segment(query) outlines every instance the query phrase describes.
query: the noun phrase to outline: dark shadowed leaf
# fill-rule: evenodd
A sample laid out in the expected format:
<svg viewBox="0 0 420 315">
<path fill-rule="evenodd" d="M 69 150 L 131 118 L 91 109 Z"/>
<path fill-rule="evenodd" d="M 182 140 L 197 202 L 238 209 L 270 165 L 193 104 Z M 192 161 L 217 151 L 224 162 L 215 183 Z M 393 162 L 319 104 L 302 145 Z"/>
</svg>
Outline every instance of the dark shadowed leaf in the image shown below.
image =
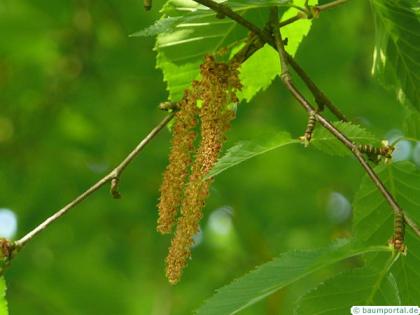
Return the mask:
<svg viewBox="0 0 420 315">
<path fill-rule="evenodd" d="M 367 267 L 360 268 L 348 271 L 338 275 L 330 279 L 305 295 L 298 301 L 298 306 L 294 315 L 320 314 L 325 315 L 335 315 L 350 314 L 350 310 L 352 306 L 368 305 L 400 305 L 401 302 L 397 285 L 395 278 L 389 271 L 389 264 L 384 263 L 381 269 L 374 269 Z M 387 257 L 391 256 L 388 253 Z"/>
<path fill-rule="evenodd" d="M 235 314 L 270 295 L 284 287 L 320 269 L 335 263 L 346 258 L 370 252 L 377 252 L 390 251 L 389 247 L 383 246 L 366 247 L 363 245 L 356 245 L 343 240 L 329 247 L 317 250 L 299 251 L 288 252 L 283 254 L 271 261 L 258 267 L 258 268 L 217 291 L 217 293 L 206 302 L 197 312 L 198 315 L 222 315 Z"/>
<path fill-rule="evenodd" d="M 336 155 L 341 156 L 352 155 L 351 151 L 347 148 L 328 131 L 324 128 L 318 125 L 314 131 L 312 140 L 311 145 L 324 152 L 331 155 Z M 347 122 L 335 122 L 334 126 L 338 129 L 357 144 L 370 144 L 380 146 L 380 141 L 370 132 L 358 125 Z"/>
<path fill-rule="evenodd" d="M 354 201 L 354 223 L 353 227 L 356 238 L 368 245 L 380 244 L 385 244 L 391 237 L 393 233 L 393 212 L 382 196 L 367 177 L 363 181 Z M 388 165 L 380 166 L 376 170 L 388 188 L 405 212 L 419 225 L 420 223 L 420 171 L 411 162 L 399 162 Z M 406 242 L 408 251 L 406 256 L 401 256 L 392 269 L 397 281 L 401 294 L 402 303 L 418 305 L 420 290 L 417 284 L 420 282 L 420 272 L 417 270 L 420 265 L 420 241 L 414 234 L 409 227 L 406 227 Z"/>
</svg>

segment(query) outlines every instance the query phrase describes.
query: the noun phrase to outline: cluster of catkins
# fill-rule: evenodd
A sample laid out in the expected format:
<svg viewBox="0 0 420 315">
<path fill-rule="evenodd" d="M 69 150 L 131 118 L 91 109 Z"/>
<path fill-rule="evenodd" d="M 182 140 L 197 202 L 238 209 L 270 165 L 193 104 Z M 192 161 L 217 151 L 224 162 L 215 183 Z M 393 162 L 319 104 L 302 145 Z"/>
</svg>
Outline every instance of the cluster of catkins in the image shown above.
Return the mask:
<svg viewBox="0 0 420 315">
<path fill-rule="evenodd" d="M 184 92 L 184 97 L 178 104 L 180 109 L 176 114 L 176 118 L 173 128 L 172 146 L 169 158 L 169 163 L 164 174 L 160 190 L 161 194 L 158 206 L 159 210 L 159 216 L 157 230 L 162 233 L 171 233 L 172 226 L 176 223 L 176 230 L 166 262 L 167 266 L 166 275 L 172 285 L 179 281 L 183 270 L 191 256 L 191 247 L 193 243 L 193 237 L 199 230 L 199 222 L 202 216 L 202 209 L 209 192 L 209 187 L 212 180 L 205 177 L 217 161 L 218 156 L 225 138 L 225 132 L 229 129 L 231 120 L 235 118 L 235 113 L 228 105 L 238 103 L 236 92 L 242 88 L 238 75 L 239 64 L 217 62 L 213 56 L 206 56 L 204 62 L 200 67 L 201 73 L 201 80 L 193 82 L 192 87 Z M 200 144 L 196 147 L 196 138 L 200 138 Z"/>
</svg>

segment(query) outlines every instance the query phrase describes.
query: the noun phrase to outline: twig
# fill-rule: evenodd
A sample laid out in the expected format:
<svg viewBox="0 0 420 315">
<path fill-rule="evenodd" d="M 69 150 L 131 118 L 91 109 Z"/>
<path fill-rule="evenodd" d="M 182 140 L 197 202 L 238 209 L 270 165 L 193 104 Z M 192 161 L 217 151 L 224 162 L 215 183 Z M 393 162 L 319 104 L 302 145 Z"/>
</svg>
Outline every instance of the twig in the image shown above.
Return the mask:
<svg viewBox="0 0 420 315">
<path fill-rule="evenodd" d="M 253 24 L 234 12 L 228 7 L 210 0 L 194 0 L 197 2 L 214 10 L 221 16 L 227 16 L 247 28 L 258 36 L 261 43 L 248 43 L 235 57 L 242 62 L 248 58 L 266 43 L 270 44 L 279 52 L 282 71 L 280 77 L 288 89 L 303 107 L 307 110 L 308 114 L 313 114 L 323 127 L 328 130 L 352 152 L 391 207 L 396 215 L 402 215 L 403 211 L 377 175 L 366 161 L 356 145 L 340 131 L 330 122 L 314 109 L 294 85 L 291 79 L 288 69 L 288 56 L 285 50 L 280 31 L 280 26 L 285 26 L 304 17 L 300 14 L 296 15 L 280 24 L 278 20 L 278 7 L 273 7 L 271 13 L 271 19 L 273 24 L 274 38 Z M 313 82 L 296 62 L 291 65 L 301 77 L 319 102 L 327 107 L 340 119 L 346 121 L 346 117 L 342 114 Z M 337 0 L 330 3 L 314 7 L 314 11 L 318 13 L 317 15 L 322 11 L 328 10 L 344 3 L 349 0 Z M 407 223 L 411 226 L 416 233 L 420 231 L 413 221 L 407 219 Z M 294 58 L 289 58 L 293 62 Z M 259 41 L 256 37 L 255 41 Z"/>
<path fill-rule="evenodd" d="M 419 238 L 420 236 L 420 228 L 405 212 L 404 217 L 405 221 Z"/>
<path fill-rule="evenodd" d="M 284 49 L 284 45 L 282 40 L 280 31 L 278 27 L 274 27 L 274 36 L 279 54 L 282 67 L 281 78 L 286 87 L 303 108 L 310 114 L 314 114 L 318 122 L 341 142 L 350 150 L 357 159 L 382 195 L 391 207 L 396 215 L 404 215 L 402 209 L 391 194 L 384 185 L 381 180 L 366 161 L 356 145 L 339 130 L 329 121 L 314 109 L 312 106 L 298 90 L 294 85 L 288 70 L 287 55 Z M 273 24 L 278 24 L 277 20 L 273 20 Z M 272 9 L 274 13 L 276 9 Z"/>
<path fill-rule="evenodd" d="M 222 17 L 226 16 L 235 21 L 257 35 L 265 42 L 270 42 L 271 40 L 270 36 L 254 24 L 235 12 L 229 7 L 227 5 L 210 0 L 194 0 L 194 1 L 207 7 L 218 13 L 218 15 Z"/>
<path fill-rule="evenodd" d="M 315 7 L 317 9 L 315 10 L 323 11 L 331 9 L 343 4 L 349 1 L 350 0 L 338 0 L 327 3 L 323 5 L 319 5 Z"/>
<path fill-rule="evenodd" d="M 138 145 L 109 175 L 113 178 L 119 178 L 121 174 L 124 170 L 132 161 L 142 150 L 167 124 L 171 121 L 175 114 L 173 113 L 164 118 L 157 126 L 150 131 L 150 132 Z"/>
<path fill-rule="evenodd" d="M 342 113 L 312 80 L 299 64 L 297 63 L 291 55 L 287 54 L 287 58 L 288 62 L 306 85 L 314 96 L 317 103 L 321 110 L 325 106 L 339 119 L 343 121 L 348 121 L 347 117 Z M 235 62 L 242 63 L 250 57 L 257 51 L 264 46 L 264 42 L 261 41 L 257 35 L 251 33 L 250 37 L 247 41 L 245 46 L 238 52 L 235 55 L 231 60 Z M 281 28 L 281 23 L 279 23 L 279 27 Z"/>
<path fill-rule="evenodd" d="M 254 33 L 250 33 L 246 41 L 244 46 L 232 57 L 231 62 L 233 63 L 237 63 L 241 64 L 243 63 L 249 58 L 257 51 L 264 46 L 265 42 L 261 41 L 258 36 Z"/>
<path fill-rule="evenodd" d="M 107 175 L 101 179 L 72 201 L 52 215 L 39 225 L 20 239 L 11 243 L 10 247 L 17 252 L 23 247 L 32 239 L 40 233 L 51 224 L 60 218 L 70 210 L 83 201 L 107 183 L 111 183 L 111 193 L 114 198 L 119 198 L 120 194 L 118 190 L 119 178 L 122 173 L 125 169 L 140 152 L 162 129 L 176 115 L 172 113 L 162 120 L 139 144 L 118 166 Z M 251 41 L 246 48 L 241 50 L 236 56 L 240 62 L 243 62 L 256 51 L 264 45 L 264 43 L 268 43 L 273 46 L 274 42 L 272 36 L 267 32 L 261 29 L 241 16 L 225 5 L 209 0 L 195 0 L 196 2 L 208 7 L 216 12 L 221 16 L 226 16 L 230 18 L 248 29 L 258 37 Z M 299 14 L 280 23 L 277 22 L 277 27 L 282 27 L 292 23 L 302 18 L 307 18 L 301 12 Z M 334 4 L 333 3 L 318 7 L 319 11 L 325 10 L 346 1 L 342 0 Z M 146 0 L 146 10 L 149 6 L 150 0 Z"/>
<path fill-rule="evenodd" d="M 263 39 L 257 34 L 253 32 L 249 34 L 244 46 L 232 57 L 231 62 L 238 63 L 242 63 L 244 62 L 267 43 L 272 46 L 274 45 L 274 41 L 271 37 L 271 25 L 270 22 L 262 32 L 266 33 L 270 32 L 269 36 L 269 41 Z M 292 23 L 302 18 L 301 13 L 295 16 L 284 21 L 279 23 L 279 27 L 283 27 Z"/>
<path fill-rule="evenodd" d="M 17 249 L 21 249 L 25 245 L 32 239 L 51 224 L 60 218 L 69 211 L 103 186 L 112 181 L 116 192 L 117 190 L 117 183 L 120 176 L 124 170 L 153 138 L 165 127 L 174 116 L 174 114 L 170 114 L 163 119 L 137 146 L 118 166 L 107 175 L 101 179 L 72 201 L 52 215 L 39 225 L 20 239 L 14 242 L 14 244 Z"/>
<path fill-rule="evenodd" d="M 295 22 L 305 17 L 302 13 L 299 13 L 293 17 L 290 18 L 284 21 L 280 22 L 279 23 L 279 27 L 283 27 L 290 24 Z"/>
<path fill-rule="evenodd" d="M 217 13 L 217 16 L 222 17 L 226 16 L 246 28 L 250 31 L 252 40 L 248 40 L 245 47 L 244 47 L 233 57 L 233 61 L 241 63 L 245 61 L 263 46 L 267 43 L 276 49 L 276 45 L 271 35 L 265 30 L 261 29 L 257 26 L 232 10 L 231 8 L 224 4 L 216 2 L 212 0 L 193 0 L 196 2 L 211 9 Z M 299 12 L 298 14 L 284 21 L 278 23 L 279 28 L 283 27 L 305 18 L 312 18 L 312 14 L 306 14 Z M 320 6 L 314 6 L 313 9 L 317 12 L 325 11 L 338 5 L 334 2 Z M 324 101 L 330 106 L 333 113 L 337 112 L 338 118 L 344 120 L 345 116 L 338 114 L 338 109 L 333 109 L 334 107 L 327 99 L 324 94 Z M 340 4 L 348 0 L 339 0 Z M 322 94 L 321 90 L 319 94 Z"/>
<path fill-rule="evenodd" d="M 291 55 L 287 54 L 287 61 L 293 68 L 309 89 L 314 96 L 316 102 L 321 109 L 324 105 L 339 119 L 343 121 L 349 121 L 346 117 L 332 102 L 317 86 L 307 74 L 303 69 L 294 59 Z"/>
</svg>

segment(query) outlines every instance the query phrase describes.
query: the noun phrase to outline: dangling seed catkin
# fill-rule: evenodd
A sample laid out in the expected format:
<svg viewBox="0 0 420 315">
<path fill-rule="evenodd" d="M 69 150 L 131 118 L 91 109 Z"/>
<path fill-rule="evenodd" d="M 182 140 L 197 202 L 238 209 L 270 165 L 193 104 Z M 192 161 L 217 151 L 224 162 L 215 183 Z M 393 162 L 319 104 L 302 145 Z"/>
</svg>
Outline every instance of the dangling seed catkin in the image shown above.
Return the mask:
<svg viewBox="0 0 420 315">
<path fill-rule="evenodd" d="M 304 136 L 300 138 L 305 141 L 305 147 L 311 141 L 312 137 L 316 124 L 316 117 L 315 112 L 311 112 L 309 115 L 307 124 L 304 135 Z"/>
<path fill-rule="evenodd" d="M 178 221 L 175 235 L 172 241 L 167 260 L 167 268 L 166 275 L 172 284 L 178 282 L 191 255 L 191 248 L 194 236 L 199 230 L 199 222 L 202 217 L 202 209 L 208 196 L 211 179 L 203 180 L 216 162 L 223 143 L 225 139 L 225 132 L 229 129 L 231 120 L 236 116 L 233 111 L 226 108 L 229 104 L 238 102 L 235 92 L 242 87 L 238 78 L 238 65 L 233 64 L 217 63 L 212 56 L 207 56 L 204 63 L 201 67 L 201 73 L 202 79 L 195 86 L 194 91 L 203 102 L 199 114 L 201 122 L 201 143 L 196 153 L 195 160 L 192 166 L 190 178 L 185 190 L 184 198 L 181 207 L 181 216 Z"/>
<path fill-rule="evenodd" d="M 184 94 L 183 100 L 179 103 L 180 109 L 176 114 L 176 119 L 173 128 L 173 134 L 171 146 L 171 151 L 169 157 L 169 163 L 164 173 L 160 191 L 161 194 L 158 206 L 159 214 L 157 230 L 162 233 L 170 233 L 172 227 L 175 222 L 178 209 L 182 201 L 184 187 L 188 177 L 190 166 L 192 162 L 192 158 L 194 147 L 194 141 L 196 137 L 195 128 L 197 124 L 197 119 L 198 109 L 196 105 L 196 97 L 187 89 Z"/>
<path fill-rule="evenodd" d="M 391 242 L 396 250 L 402 252 L 404 252 L 406 247 L 405 244 L 405 220 L 403 215 L 398 213 L 394 215 L 394 234 L 392 240 L 391 238 Z"/>
</svg>

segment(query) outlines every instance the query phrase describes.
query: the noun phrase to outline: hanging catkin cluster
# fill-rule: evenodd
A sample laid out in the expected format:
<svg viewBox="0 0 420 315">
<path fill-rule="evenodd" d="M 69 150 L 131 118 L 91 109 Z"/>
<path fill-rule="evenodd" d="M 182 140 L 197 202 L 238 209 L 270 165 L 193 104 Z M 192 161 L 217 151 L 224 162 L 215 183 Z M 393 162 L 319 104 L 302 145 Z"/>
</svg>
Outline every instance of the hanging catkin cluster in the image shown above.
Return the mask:
<svg viewBox="0 0 420 315">
<path fill-rule="evenodd" d="M 171 283 L 175 283 L 180 279 L 182 272 L 190 257 L 193 237 L 199 230 L 199 222 L 202 216 L 201 210 L 208 195 L 211 179 L 203 180 L 216 162 L 223 143 L 225 139 L 225 132 L 229 129 L 231 120 L 235 117 L 234 111 L 228 108 L 228 104 L 237 103 L 236 91 L 240 90 L 241 86 L 238 76 L 238 64 L 217 63 L 212 56 L 207 56 L 201 67 L 201 81 L 194 81 L 192 90 L 186 92 L 179 114 L 181 117 L 188 116 L 188 123 L 179 128 L 174 130 L 170 163 L 164 175 L 164 179 L 161 190 L 161 200 L 159 205 L 160 215 L 158 229 L 162 231 L 163 222 L 165 222 L 165 232 L 169 231 L 170 227 L 174 222 L 177 210 L 180 206 L 180 213 L 174 238 L 173 238 L 167 259 L 167 277 Z M 199 116 L 201 140 L 200 144 L 195 151 L 195 158 L 192 162 L 191 153 L 195 137 L 194 128 Z M 175 140 L 182 136 L 189 136 L 188 140 Z M 201 105 L 200 109 L 196 106 L 198 101 Z M 179 143 L 183 144 L 183 147 L 176 147 Z M 187 182 L 187 173 L 190 174 Z M 173 181 L 173 177 L 179 177 Z M 184 145 L 188 142 L 188 146 Z M 172 208 L 164 208 L 168 206 Z"/>
<path fill-rule="evenodd" d="M 173 225 L 176 219 L 177 211 L 182 200 L 183 190 L 190 171 L 189 168 L 192 162 L 192 158 L 194 147 L 194 141 L 196 137 L 195 128 L 197 124 L 197 119 L 198 109 L 196 105 L 196 97 L 188 90 L 186 90 L 183 98 L 179 105 L 181 110 L 176 113 L 176 118 L 172 131 L 172 135 L 171 151 L 169 157 L 169 163 L 164 174 L 160 190 L 161 195 L 158 206 L 159 212 L 159 216 L 157 230 L 162 233 L 170 233 Z"/>
</svg>

